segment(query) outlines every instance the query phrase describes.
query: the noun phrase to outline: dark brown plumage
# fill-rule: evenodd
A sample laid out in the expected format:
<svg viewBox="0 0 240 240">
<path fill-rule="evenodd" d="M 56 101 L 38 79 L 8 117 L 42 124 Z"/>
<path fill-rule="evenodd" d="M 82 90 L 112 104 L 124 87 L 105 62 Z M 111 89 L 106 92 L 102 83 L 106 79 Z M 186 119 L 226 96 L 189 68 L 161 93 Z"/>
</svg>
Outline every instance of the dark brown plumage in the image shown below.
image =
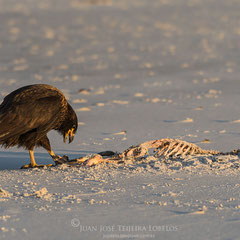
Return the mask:
<svg viewBox="0 0 240 240">
<path fill-rule="evenodd" d="M 50 143 L 46 133 L 52 130 L 56 130 L 63 135 L 64 143 L 69 137 L 69 143 L 73 140 L 74 134 L 77 132 L 78 122 L 76 114 L 64 96 L 63 93 L 56 88 L 52 86 L 44 84 L 37 84 L 35 85 L 29 85 L 15 90 L 5 97 L 0 107 L 0 144 L 7 148 L 14 146 L 23 147 L 29 151 L 31 162 L 29 165 L 25 165 L 24 168 L 38 166 L 34 159 L 33 150 L 35 146 L 41 146 L 47 150 L 53 159 L 58 158 L 51 149 Z"/>
</svg>

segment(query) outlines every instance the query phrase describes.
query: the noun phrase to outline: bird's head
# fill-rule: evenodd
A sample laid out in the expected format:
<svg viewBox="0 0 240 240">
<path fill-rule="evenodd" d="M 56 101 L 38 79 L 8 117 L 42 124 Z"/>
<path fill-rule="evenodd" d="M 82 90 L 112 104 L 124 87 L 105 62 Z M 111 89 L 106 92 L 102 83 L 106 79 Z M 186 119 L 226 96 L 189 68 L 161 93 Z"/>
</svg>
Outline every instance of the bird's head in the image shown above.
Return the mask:
<svg viewBox="0 0 240 240">
<path fill-rule="evenodd" d="M 65 143 L 68 139 L 70 144 L 73 141 L 75 133 L 76 133 L 78 126 L 78 121 L 76 113 L 74 111 L 70 105 L 68 103 L 68 111 L 65 119 L 61 127 L 61 130 L 60 130 L 63 136 L 63 140 Z"/>
</svg>

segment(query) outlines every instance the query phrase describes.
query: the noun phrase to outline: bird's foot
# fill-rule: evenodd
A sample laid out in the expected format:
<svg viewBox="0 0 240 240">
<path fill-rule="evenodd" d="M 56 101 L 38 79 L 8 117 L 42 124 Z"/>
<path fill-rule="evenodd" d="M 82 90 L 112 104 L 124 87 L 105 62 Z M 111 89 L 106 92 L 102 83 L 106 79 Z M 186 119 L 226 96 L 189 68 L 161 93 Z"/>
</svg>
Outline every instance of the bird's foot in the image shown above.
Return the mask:
<svg viewBox="0 0 240 240">
<path fill-rule="evenodd" d="M 54 165 L 52 164 L 45 164 L 47 165 L 41 164 L 36 164 L 32 165 L 31 163 L 29 164 L 24 165 L 20 168 L 22 169 L 35 168 L 42 168 L 46 166 L 46 167 L 50 167 Z"/>
<path fill-rule="evenodd" d="M 67 155 L 62 156 L 62 157 L 58 155 L 56 155 L 56 157 L 55 155 L 53 159 L 56 165 L 65 163 L 69 161 L 69 159 Z"/>
</svg>

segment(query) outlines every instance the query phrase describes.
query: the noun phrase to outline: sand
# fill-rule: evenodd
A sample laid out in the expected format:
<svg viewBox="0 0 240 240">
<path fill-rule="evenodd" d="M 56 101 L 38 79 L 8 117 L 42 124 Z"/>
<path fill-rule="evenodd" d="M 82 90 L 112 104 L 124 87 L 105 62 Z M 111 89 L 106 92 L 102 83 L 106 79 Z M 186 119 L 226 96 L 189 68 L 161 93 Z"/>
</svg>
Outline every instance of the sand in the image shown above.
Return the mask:
<svg viewBox="0 0 240 240">
<path fill-rule="evenodd" d="M 0 0 L 0 19 L 1 23 L 0 44 L 0 98 L 19 87 L 29 84 L 40 83 L 51 84 L 62 90 L 77 113 L 79 120 L 79 130 L 72 144 L 64 144 L 58 133 L 50 132 L 49 137 L 54 151 L 58 154 L 66 154 L 73 158 L 108 150 L 121 152 L 131 146 L 154 139 L 167 138 L 176 138 L 196 144 L 205 149 L 228 151 L 239 148 L 239 56 L 239 16 L 240 6 L 237 1 L 205 0 L 201 1 L 139 0 L 74 0 L 70 1 L 56 0 L 38 1 L 34 0 L 10 1 Z M 52 168 L 20 170 L 20 166 L 29 162 L 28 152 L 18 148 L 2 149 L 0 153 L 0 239 L 172 239 L 239 239 L 240 204 L 239 197 L 239 157 L 235 155 L 199 155 L 176 159 L 157 159 L 150 156 L 141 161 L 118 164 L 103 163 L 93 167 L 70 167 L 64 164 Z M 39 147 L 35 154 L 37 163 L 53 163 L 47 153 Z"/>
</svg>

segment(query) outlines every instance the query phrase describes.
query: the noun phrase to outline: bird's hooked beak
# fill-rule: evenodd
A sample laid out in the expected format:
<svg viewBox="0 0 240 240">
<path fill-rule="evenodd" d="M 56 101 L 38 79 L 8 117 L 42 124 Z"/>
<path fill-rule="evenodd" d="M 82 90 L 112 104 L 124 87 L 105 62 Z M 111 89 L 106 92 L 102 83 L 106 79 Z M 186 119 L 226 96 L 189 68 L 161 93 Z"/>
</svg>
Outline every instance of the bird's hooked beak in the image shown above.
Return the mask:
<svg viewBox="0 0 240 240">
<path fill-rule="evenodd" d="M 69 139 L 69 143 L 71 143 L 73 141 L 74 137 L 74 132 L 73 134 L 74 128 L 71 129 L 67 131 L 69 132 L 65 133 L 64 138 L 64 143 L 66 143 L 67 139 Z"/>
</svg>

